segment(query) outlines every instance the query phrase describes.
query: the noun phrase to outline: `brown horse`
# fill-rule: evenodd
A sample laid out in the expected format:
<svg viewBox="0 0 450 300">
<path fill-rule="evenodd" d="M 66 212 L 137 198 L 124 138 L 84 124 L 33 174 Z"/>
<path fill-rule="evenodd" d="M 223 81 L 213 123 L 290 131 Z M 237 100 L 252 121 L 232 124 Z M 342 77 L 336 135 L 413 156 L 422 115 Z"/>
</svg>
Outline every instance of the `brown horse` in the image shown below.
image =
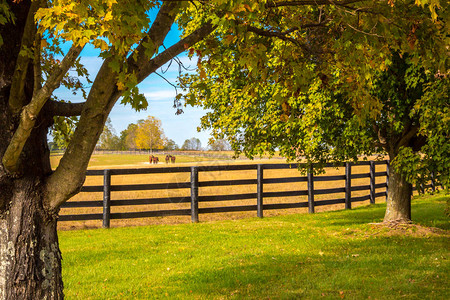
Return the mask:
<svg viewBox="0 0 450 300">
<path fill-rule="evenodd" d="M 171 162 L 174 163 L 175 163 L 176 157 L 174 156 L 170 156 Z"/>
<path fill-rule="evenodd" d="M 166 164 L 168 164 L 171 157 L 170 155 L 166 155 L 165 160 Z"/>
<path fill-rule="evenodd" d="M 157 164 L 159 162 L 159 158 L 155 156 L 151 155 L 150 157 L 149 155 L 149 160 L 150 164 Z"/>
</svg>

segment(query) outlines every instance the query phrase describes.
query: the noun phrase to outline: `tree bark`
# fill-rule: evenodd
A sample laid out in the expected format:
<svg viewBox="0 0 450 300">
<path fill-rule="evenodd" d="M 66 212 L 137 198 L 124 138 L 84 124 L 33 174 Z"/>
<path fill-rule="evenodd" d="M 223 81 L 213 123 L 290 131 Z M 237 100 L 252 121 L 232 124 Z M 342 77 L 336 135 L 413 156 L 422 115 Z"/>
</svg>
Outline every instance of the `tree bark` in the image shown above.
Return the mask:
<svg viewBox="0 0 450 300">
<path fill-rule="evenodd" d="M 0 218 L 0 299 L 63 299 L 63 284 L 61 274 L 61 256 L 58 241 L 56 216 L 48 214 L 42 206 L 42 183 L 34 177 L 26 177 L 14 181 L 11 194 L 10 207 L 1 213 Z"/>
<path fill-rule="evenodd" d="M 387 206 L 384 219 L 384 223 L 397 222 L 407 223 L 411 222 L 411 205 L 412 189 L 412 185 L 405 180 L 404 176 L 396 172 L 392 166 L 389 166 L 389 174 L 388 189 Z"/>
<path fill-rule="evenodd" d="M 47 142 L 47 128 L 50 120 L 44 115 L 40 115 L 37 120 L 38 125 L 34 127 L 24 147 L 20 157 L 21 167 L 20 177 L 10 176 L 0 163 L 0 300 L 7 299 L 63 299 L 63 286 L 61 274 L 61 256 L 59 250 L 56 226 L 56 215 L 49 213 L 43 206 L 43 201 L 47 196 L 44 190 L 44 180 L 51 172 Z M 8 107 L 8 94 L 5 89 L 0 92 L 0 156 L 3 155 L 11 139 L 17 125 Z"/>
</svg>

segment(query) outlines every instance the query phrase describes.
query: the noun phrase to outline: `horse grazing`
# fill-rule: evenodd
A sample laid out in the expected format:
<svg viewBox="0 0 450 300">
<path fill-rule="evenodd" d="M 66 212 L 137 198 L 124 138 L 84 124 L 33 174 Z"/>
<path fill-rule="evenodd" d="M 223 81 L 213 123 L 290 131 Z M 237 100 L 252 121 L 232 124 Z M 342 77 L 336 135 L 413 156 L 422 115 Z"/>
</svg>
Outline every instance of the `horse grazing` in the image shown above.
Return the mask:
<svg viewBox="0 0 450 300">
<path fill-rule="evenodd" d="M 166 155 L 165 160 L 166 164 L 168 164 L 171 157 L 170 155 Z"/>
<path fill-rule="evenodd" d="M 151 155 L 150 157 L 149 155 L 149 160 L 150 164 L 157 164 L 159 162 L 159 158 L 155 156 Z"/>
<path fill-rule="evenodd" d="M 174 156 L 170 156 L 171 162 L 174 163 L 175 163 L 176 157 Z"/>
</svg>

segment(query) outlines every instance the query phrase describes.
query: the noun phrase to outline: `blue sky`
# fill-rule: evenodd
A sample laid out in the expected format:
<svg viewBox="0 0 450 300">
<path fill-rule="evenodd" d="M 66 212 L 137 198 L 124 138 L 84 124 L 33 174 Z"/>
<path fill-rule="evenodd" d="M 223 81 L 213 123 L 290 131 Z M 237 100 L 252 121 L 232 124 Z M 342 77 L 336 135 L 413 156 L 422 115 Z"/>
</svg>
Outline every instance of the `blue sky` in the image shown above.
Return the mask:
<svg viewBox="0 0 450 300">
<path fill-rule="evenodd" d="M 209 137 L 209 132 L 197 132 L 197 128 L 200 124 L 200 118 L 207 112 L 200 108 L 188 106 L 184 108 L 184 113 L 180 115 L 175 115 L 176 110 L 173 107 L 173 103 L 176 93 L 174 88 L 162 78 L 155 74 L 152 74 L 139 85 L 140 92 L 145 95 L 149 104 L 148 108 L 139 112 L 134 111 L 129 105 L 124 105 L 120 104 L 120 98 L 110 114 L 110 118 L 117 135 L 131 123 L 136 123 L 138 120 L 147 118 L 149 115 L 157 117 L 161 120 L 165 135 L 181 146 L 185 140 L 194 137 L 199 138 L 202 143 L 202 147 L 206 148 Z M 102 63 L 102 59 L 98 57 L 99 52 L 91 46 L 86 46 L 81 55 L 81 61 L 88 70 L 92 81 L 95 77 Z M 163 75 L 161 69 L 166 71 L 168 64 L 162 67 L 158 72 L 166 78 L 166 79 L 175 85 L 178 73 L 178 66 L 174 61 L 169 69 Z M 59 98 L 73 102 L 79 102 L 84 100 L 80 96 L 76 96 L 64 88 L 60 88 L 54 92 Z M 168 47 L 179 40 L 179 32 L 174 25 L 163 44 Z M 179 56 L 186 67 L 196 68 L 196 58 L 189 60 L 186 52 Z"/>
</svg>

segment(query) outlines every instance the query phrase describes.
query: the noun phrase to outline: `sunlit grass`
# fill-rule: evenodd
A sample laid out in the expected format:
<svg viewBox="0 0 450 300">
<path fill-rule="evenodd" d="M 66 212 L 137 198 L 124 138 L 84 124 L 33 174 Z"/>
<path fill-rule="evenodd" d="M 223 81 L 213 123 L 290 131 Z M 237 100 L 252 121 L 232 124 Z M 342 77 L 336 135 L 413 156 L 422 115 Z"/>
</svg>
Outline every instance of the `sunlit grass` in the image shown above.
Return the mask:
<svg viewBox="0 0 450 300">
<path fill-rule="evenodd" d="M 382 220 L 386 206 L 381 203 L 367 207 L 361 207 L 353 210 L 280 216 L 261 219 L 251 218 L 234 221 L 220 221 L 195 224 L 168 225 L 59 232 L 63 259 L 63 277 L 67 299 L 290 299 L 341 299 L 449 299 L 449 231 L 437 231 L 419 227 L 401 228 L 393 231 L 371 224 Z M 414 221 L 425 226 L 431 225 L 450 230 L 448 217 L 444 213 L 449 196 L 442 193 L 433 196 L 415 197 L 412 212 Z"/>
</svg>

